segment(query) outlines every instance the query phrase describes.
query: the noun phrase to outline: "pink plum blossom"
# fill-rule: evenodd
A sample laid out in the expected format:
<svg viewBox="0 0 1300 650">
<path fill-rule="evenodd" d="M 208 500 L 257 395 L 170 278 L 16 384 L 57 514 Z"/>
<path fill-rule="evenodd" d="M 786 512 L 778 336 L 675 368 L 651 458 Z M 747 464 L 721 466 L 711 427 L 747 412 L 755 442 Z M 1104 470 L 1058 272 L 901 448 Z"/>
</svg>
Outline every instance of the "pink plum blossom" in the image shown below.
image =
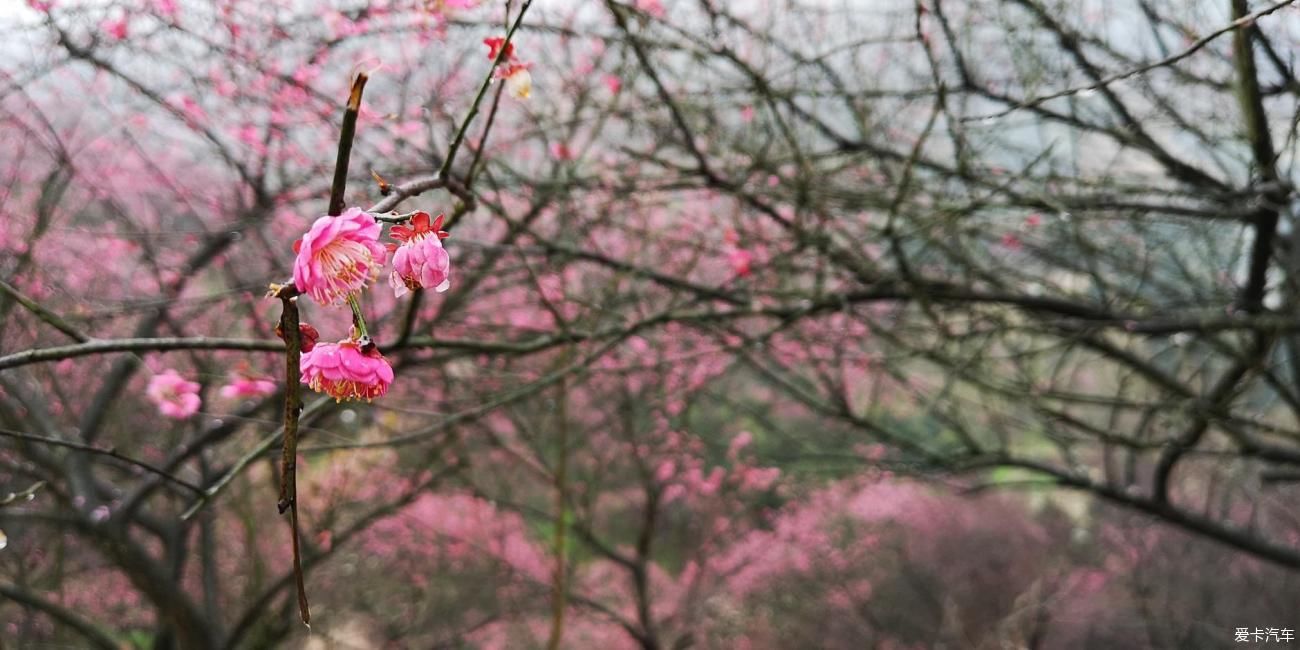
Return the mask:
<svg viewBox="0 0 1300 650">
<path fill-rule="evenodd" d="M 422 288 L 432 288 L 438 292 L 445 292 L 449 287 L 450 258 L 441 241 L 449 235 L 441 229 L 445 217 L 441 214 L 431 222 L 428 213 L 419 212 L 412 219 L 409 226 L 395 226 L 389 233 L 402 244 L 389 244 L 389 249 L 394 253 L 393 260 L 394 270 L 390 275 L 390 283 L 398 298 L 410 291 Z"/>
<path fill-rule="evenodd" d="M 572 161 L 575 157 L 574 153 L 572 150 L 566 143 L 557 143 L 550 144 L 549 149 L 552 158 L 559 161 Z"/>
<path fill-rule="evenodd" d="M 294 263 L 294 283 L 298 290 L 322 305 L 340 305 L 345 303 L 348 296 L 365 288 L 375 277 L 386 258 L 384 247 L 377 242 L 381 228 L 372 215 L 358 208 L 350 208 L 341 215 L 320 217 L 294 246 L 297 256 Z"/>
<path fill-rule="evenodd" d="M 108 20 L 101 24 L 101 28 L 114 40 L 124 40 L 128 35 L 128 27 L 129 25 L 127 17 L 122 17 L 112 20 Z"/>
<path fill-rule="evenodd" d="M 230 383 L 222 387 L 220 391 L 221 396 L 228 399 L 238 399 L 267 396 L 276 392 L 277 384 L 271 379 L 246 375 L 242 373 L 236 373 L 232 375 Z"/>
<path fill-rule="evenodd" d="M 316 391 L 325 393 L 338 401 L 364 399 L 368 401 L 386 394 L 394 378 L 393 371 L 389 363 L 372 343 L 349 339 L 336 343 L 320 343 L 311 351 L 303 354 L 301 360 L 301 381 Z"/>
<path fill-rule="evenodd" d="M 635 4 L 636 8 L 641 11 L 656 18 L 663 18 L 665 15 L 665 9 L 662 4 L 661 0 L 637 0 Z"/>
<path fill-rule="evenodd" d="M 738 248 L 729 252 L 727 257 L 734 273 L 740 277 L 749 277 L 752 273 L 752 255 L 749 251 Z"/>
<path fill-rule="evenodd" d="M 726 244 L 726 259 L 734 274 L 738 277 L 749 277 L 752 273 L 753 253 L 739 246 L 740 235 L 734 230 L 728 230 L 723 237 Z"/>
<path fill-rule="evenodd" d="M 198 383 L 184 379 L 172 368 L 153 376 L 146 389 L 147 396 L 156 404 L 163 415 L 178 419 L 185 419 L 198 412 L 201 402 L 198 392 L 201 387 Z"/>
</svg>

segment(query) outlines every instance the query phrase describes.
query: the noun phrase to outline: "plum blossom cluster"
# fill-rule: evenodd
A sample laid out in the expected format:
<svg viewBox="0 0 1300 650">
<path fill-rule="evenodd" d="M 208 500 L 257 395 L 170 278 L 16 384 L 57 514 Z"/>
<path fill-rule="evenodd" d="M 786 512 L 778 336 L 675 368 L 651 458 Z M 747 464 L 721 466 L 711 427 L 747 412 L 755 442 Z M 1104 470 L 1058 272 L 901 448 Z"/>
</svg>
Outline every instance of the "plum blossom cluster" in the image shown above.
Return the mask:
<svg viewBox="0 0 1300 650">
<path fill-rule="evenodd" d="M 166 369 L 152 377 L 146 388 L 146 396 L 155 404 L 162 415 L 180 420 L 189 418 L 198 412 L 202 403 L 200 383 L 183 378 L 175 369 Z M 247 365 L 231 373 L 228 383 L 220 389 L 220 394 L 223 398 L 235 400 L 264 397 L 275 393 L 278 387 L 275 381 L 252 371 Z"/>
<path fill-rule="evenodd" d="M 392 252 L 393 267 L 388 280 L 398 298 L 417 289 L 429 288 L 441 293 L 450 287 L 450 258 L 441 241 L 449 235 L 442 230 L 443 216 L 432 219 L 428 213 L 416 212 L 406 225 L 393 226 L 389 233 L 395 241 L 384 245 L 379 240 L 383 228 L 371 213 L 354 207 L 337 216 L 321 216 L 294 245 L 295 257 L 293 278 L 296 291 L 325 306 L 350 305 L 354 315 L 354 327 L 349 337 L 334 343 L 317 343 L 318 333 L 307 324 L 301 326 L 302 353 L 300 370 L 303 383 L 338 400 L 371 400 L 386 394 L 394 378 L 391 366 L 368 335 L 357 297 L 376 280 Z"/>
<path fill-rule="evenodd" d="M 489 37 L 482 42 L 489 47 L 488 57 L 496 66 L 493 72 L 493 79 L 504 80 L 506 91 L 517 99 L 524 100 L 531 96 L 532 86 L 532 79 L 529 70 L 532 66 L 532 62 L 524 62 L 516 57 L 514 44 L 509 42 L 503 37 Z"/>
</svg>

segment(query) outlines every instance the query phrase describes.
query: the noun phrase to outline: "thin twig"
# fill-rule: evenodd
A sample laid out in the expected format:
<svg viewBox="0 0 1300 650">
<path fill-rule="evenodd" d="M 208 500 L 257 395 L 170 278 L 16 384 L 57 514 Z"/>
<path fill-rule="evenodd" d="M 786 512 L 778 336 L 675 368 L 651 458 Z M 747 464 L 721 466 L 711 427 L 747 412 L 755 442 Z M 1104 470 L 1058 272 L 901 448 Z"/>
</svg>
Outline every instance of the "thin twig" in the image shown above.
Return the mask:
<svg viewBox="0 0 1300 650">
<path fill-rule="evenodd" d="M 285 378 L 286 386 L 283 441 L 281 467 L 281 487 L 278 509 L 282 515 L 287 508 L 290 512 L 293 563 L 301 619 L 305 625 L 310 625 L 310 614 L 301 561 L 299 523 L 296 495 L 296 465 L 299 419 L 302 408 L 300 373 L 301 339 L 299 328 L 300 320 L 295 297 L 281 297 L 282 305 L 281 326 L 285 341 Z"/>
<path fill-rule="evenodd" d="M 1295 3 L 1298 0 L 1284 0 L 1241 17 L 1221 28 L 1199 39 L 1187 48 L 1175 54 L 1136 68 L 1112 75 L 1091 83 L 1028 99 L 995 113 L 962 118 L 962 122 L 968 122 L 1000 118 L 1020 110 L 1035 107 L 1052 100 L 1100 89 L 1110 85 L 1157 69 L 1175 64 L 1199 51 L 1221 36 L 1241 27 L 1252 24 L 1260 18 L 1267 16 Z"/>
<path fill-rule="evenodd" d="M 34 300 L 27 296 L 4 280 L 0 280 L 0 291 L 6 294 L 40 319 L 76 341 L 83 343 L 89 341 L 90 337 L 81 332 L 57 315 L 41 306 Z"/>
<path fill-rule="evenodd" d="M 438 177 L 444 180 L 449 179 L 451 168 L 457 153 L 464 140 L 470 125 L 473 121 L 479 110 L 488 88 L 492 83 L 497 66 L 504 61 L 514 35 L 521 24 L 531 4 L 531 0 L 525 0 L 515 21 L 507 33 L 504 41 L 492 66 L 482 82 L 468 113 L 461 123 L 453 140 L 449 147 L 447 155 L 438 173 Z"/>
<path fill-rule="evenodd" d="M 464 185 L 453 179 L 445 179 L 433 176 L 419 178 L 399 185 L 389 185 L 389 192 L 382 200 L 370 207 L 368 211 L 377 215 L 376 220 L 390 222 L 403 222 L 406 218 L 395 219 L 379 215 L 393 209 L 404 200 L 434 189 L 444 189 L 461 200 L 470 209 L 476 207 L 476 202 L 472 194 Z"/>
<path fill-rule="evenodd" d="M 276 432 L 264 438 L 254 447 L 238 458 L 220 477 L 209 485 L 203 492 L 200 498 L 194 503 L 180 516 L 183 521 L 187 521 L 214 498 L 228 487 L 233 480 L 255 461 L 267 455 L 277 441 L 281 440 L 282 430 Z M 328 398 L 320 398 L 304 408 L 299 416 L 299 420 L 311 417 L 320 412 L 325 405 L 334 401 Z"/>
<path fill-rule="evenodd" d="M 88 444 L 0 428 L 0 436 L 48 445 L 66 448 L 98 455 L 107 456 L 156 475 L 198 494 L 204 493 L 202 488 L 194 484 L 179 478 L 153 465 L 121 454 L 112 448 L 103 448 Z M 4 504 L 5 500 L 0 500 L 0 505 Z"/>
<path fill-rule="evenodd" d="M 283 343 L 273 339 L 249 339 L 199 336 L 195 337 L 154 337 L 92 340 L 77 344 L 31 349 L 0 357 L 0 370 L 33 364 L 107 353 L 148 351 L 159 352 L 178 350 L 218 350 L 279 351 L 283 349 Z"/>
</svg>

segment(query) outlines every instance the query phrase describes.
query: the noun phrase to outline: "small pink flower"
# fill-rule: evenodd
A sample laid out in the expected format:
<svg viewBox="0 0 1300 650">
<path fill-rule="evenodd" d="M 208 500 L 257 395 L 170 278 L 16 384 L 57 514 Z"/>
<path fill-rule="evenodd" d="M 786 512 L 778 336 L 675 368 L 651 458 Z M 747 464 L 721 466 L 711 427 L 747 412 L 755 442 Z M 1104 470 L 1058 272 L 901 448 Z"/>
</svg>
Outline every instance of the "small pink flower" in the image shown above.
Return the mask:
<svg viewBox="0 0 1300 650">
<path fill-rule="evenodd" d="M 747 277 L 752 274 L 752 270 L 751 266 L 753 257 L 751 253 L 744 249 L 737 248 L 729 252 L 727 256 L 728 261 L 736 275 L 740 277 Z"/>
<path fill-rule="evenodd" d="M 752 273 L 752 267 L 753 255 L 747 250 L 739 246 L 740 235 L 734 230 L 728 229 L 724 235 L 727 253 L 727 260 L 733 271 L 739 277 L 749 277 Z"/>
<path fill-rule="evenodd" d="M 1002 237 L 1000 242 L 1002 246 L 1010 250 L 1020 250 L 1023 246 L 1021 239 L 1015 233 L 1005 233 Z"/>
<path fill-rule="evenodd" d="M 381 227 L 370 214 L 358 208 L 350 208 L 338 217 L 325 216 L 318 219 L 304 236 L 293 245 L 297 256 L 294 263 L 294 283 L 298 290 L 322 305 L 340 305 L 345 303 L 348 296 L 365 288 L 377 275 L 386 258 L 383 246 L 378 243 Z"/>
<path fill-rule="evenodd" d="M 728 458 L 734 460 L 738 457 L 740 452 L 750 445 L 753 441 L 753 434 L 748 431 L 742 431 L 732 438 L 728 447 L 727 454 Z"/>
<path fill-rule="evenodd" d="M 664 460 L 659 466 L 656 471 L 655 476 L 656 480 L 661 483 L 664 483 L 673 477 L 676 472 L 676 464 L 671 460 Z"/>
<path fill-rule="evenodd" d="M 111 37 L 115 40 L 124 40 L 128 35 L 128 20 L 125 16 L 114 20 L 108 20 L 101 24 L 102 29 Z"/>
<path fill-rule="evenodd" d="M 251 376 L 240 373 L 234 373 L 231 378 L 231 382 L 221 388 L 220 393 L 222 397 L 229 399 L 238 399 L 267 396 L 276 392 L 277 386 L 273 380 L 267 378 Z"/>
<path fill-rule="evenodd" d="M 489 47 L 488 59 L 495 62 L 502 53 L 503 46 L 505 55 L 501 57 L 503 61 L 509 61 L 514 59 L 514 47 L 513 43 L 506 43 L 505 37 L 491 37 L 483 39 L 483 43 Z"/>
<path fill-rule="evenodd" d="M 1032 213 L 1026 217 L 1025 222 L 1025 226 L 1029 228 L 1034 228 L 1038 227 L 1041 223 L 1042 218 L 1040 214 L 1036 213 Z"/>
<path fill-rule="evenodd" d="M 779 478 L 781 473 L 780 469 L 775 467 L 761 468 L 754 468 L 746 468 L 741 471 L 741 482 L 740 489 L 748 491 L 764 491 L 770 488 Z"/>
<path fill-rule="evenodd" d="M 320 343 L 310 352 L 303 354 L 301 360 L 301 381 L 317 392 L 323 392 L 339 401 L 353 399 L 364 399 L 368 401 L 386 394 L 394 377 L 392 367 L 372 343 L 349 339 L 336 343 Z"/>
<path fill-rule="evenodd" d="M 637 0 L 635 4 L 637 9 L 650 15 L 656 18 L 663 18 L 665 14 L 665 10 L 662 4 L 661 0 Z"/>
<path fill-rule="evenodd" d="M 611 74 L 606 74 L 603 79 L 605 85 L 611 93 L 616 94 L 621 90 L 621 80 L 618 76 Z"/>
<path fill-rule="evenodd" d="M 169 369 L 152 377 L 146 389 L 146 395 L 156 404 L 163 415 L 178 419 L 188 418 L 198 412 L 202 400 L 198 394 L 200 386 L 197 382 L 189 381 L 183 378 L 174 369 Z"/>
<path fill-rule="evenodd" d="M 94 508 L 90 514 L 91 520 L 97 523 L 105 521 L 111 516 L 111 509 L 106 505 L 100 505 Z"/>
<path fill-rule="evenodd" d="M 260 130 L 255 125 L 249 124 L 244 124 L 237 128 L 235 132 L 235 137 L 242 143 L 252 146 L 256 146 L 261 144 Z"/>
<path fill-rule="evenodd" d="M 441 241 L 449 235 L 441 229 L 445 217 L 441 215 L 431 222 L 428 213 L 419 212 L 411 219 L 410 226 L 394 226 L 389 235 L 403 243 L 388 245 L 393 254 L 394 271 L 390 275 L 390 283 L 397 297 L 405 295 L 408 291 L 423 288 L 431 288 L 438 292 L 445 292 L 449 287 L 450 258 Z"/>
<path fill-rule="evenodd" d="M 571 161 L 575 158 L 573 151 L 567 144 L 561 143 L 552 143 L 549 148 L 551 156 L 558 161 Z"/>
</svg>

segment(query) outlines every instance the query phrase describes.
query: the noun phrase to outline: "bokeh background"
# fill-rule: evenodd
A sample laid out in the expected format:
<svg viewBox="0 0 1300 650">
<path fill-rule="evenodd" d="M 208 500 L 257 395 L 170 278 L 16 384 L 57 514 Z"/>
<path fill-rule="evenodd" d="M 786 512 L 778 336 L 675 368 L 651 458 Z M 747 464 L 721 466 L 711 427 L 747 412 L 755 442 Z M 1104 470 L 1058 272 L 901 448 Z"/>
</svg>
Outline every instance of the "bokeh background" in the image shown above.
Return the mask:
<svg viewBox="0 0 1300 650">
<path fill-rule="evenodd" d="M 1211 648 L 1285 644 L 1300 626 L 1300 256 L 1295 197 L 1300 11 L 1290 3 L 1237 0 L 330 0 L 8 0 L 0 11 L 0 648 L 875 648 Z M 347 205 L 369 207 L 396 191 L 401 210 L 448 214 L 451 289 L 396 297 L 384 272 L 360 300 L 372 334 L 397 372 L 390 394 L 371 402 L 340 402 L 306 390 L 297 486 L 311 630 L 298 621 L 288 521 L 277 512 L 284 355 L 267 286 L 290 278 L 294 241 L 326 210 L 347 89 L 358 72 L 368 74 L 348 176 Z M 485 40 L 515 25 L 514 57 L 530 66 L 531 97 L 494 82 Z M 300 300 L 303 317 L 331 341 L 347 336 L 350 312 Z M 190 406 L 166 409 L 152 383 L 174 372 Z"/>
</svg>

